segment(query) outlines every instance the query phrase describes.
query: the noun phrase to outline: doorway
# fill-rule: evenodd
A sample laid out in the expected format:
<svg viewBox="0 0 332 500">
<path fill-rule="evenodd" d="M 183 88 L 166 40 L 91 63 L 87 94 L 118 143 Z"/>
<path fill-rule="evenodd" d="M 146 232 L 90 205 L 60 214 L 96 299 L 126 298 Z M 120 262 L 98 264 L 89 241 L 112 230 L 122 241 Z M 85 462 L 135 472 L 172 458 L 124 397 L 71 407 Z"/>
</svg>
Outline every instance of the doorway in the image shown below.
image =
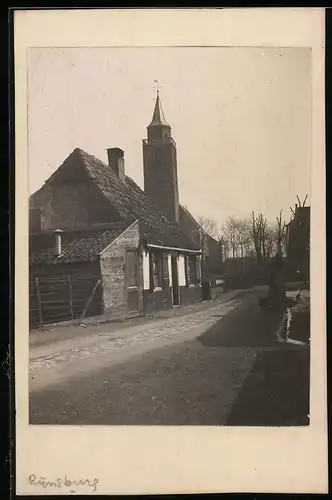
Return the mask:
<svg viewBox="0 0 332 500">
<path fill-rule="evenodd" d="M 127 315 L 131 316 L 142 315 L 142 307 L 139 284 L 139 260 L 138 251 L 135 249 L 131 249 L 126 251 L 125 268 L 125 291 L 127 310 Z"/>
<path fill-rule="evenodd" d="M 171 256 L 171 262 L 172 282 L 172 292 L 173 306 L 175 306 L 179 305 L 179 290 L 178 271 L 178 267 L 177 256 Z"/>
</svg>

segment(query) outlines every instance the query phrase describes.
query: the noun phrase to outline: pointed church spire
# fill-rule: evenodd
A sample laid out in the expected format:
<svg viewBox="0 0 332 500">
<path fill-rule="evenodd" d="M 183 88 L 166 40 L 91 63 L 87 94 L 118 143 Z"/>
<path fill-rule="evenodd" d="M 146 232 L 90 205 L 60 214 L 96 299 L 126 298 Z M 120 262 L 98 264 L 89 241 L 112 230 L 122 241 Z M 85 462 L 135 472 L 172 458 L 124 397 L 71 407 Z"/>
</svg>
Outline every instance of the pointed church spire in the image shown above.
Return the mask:
<svg viewBox="0 0 332 500">
<path fill-rule="evenodd" d="M 144 187 L 145 192 L 155 204 L 157 206 L 174 221 L 179 222 L 179 199 L 177 169 L 177 154 L 175 142 L 171 135 L 171 127 L 166 121 L 160 101 L 159 91 L 157 91 L 157 95 L 152 120 L 150 124 L 147 128 L 147 139 L 143 140 Z"/>
<path fill-rule="evenodd" d="M 161 125 L 169 127 L 169 125 L 166 121 L 162 107 L 159 94 L 159 90 L 157 90 L 157 96 L 154 110 L 152 120 L 149 126 L 148 127 Z"/>
</svg>

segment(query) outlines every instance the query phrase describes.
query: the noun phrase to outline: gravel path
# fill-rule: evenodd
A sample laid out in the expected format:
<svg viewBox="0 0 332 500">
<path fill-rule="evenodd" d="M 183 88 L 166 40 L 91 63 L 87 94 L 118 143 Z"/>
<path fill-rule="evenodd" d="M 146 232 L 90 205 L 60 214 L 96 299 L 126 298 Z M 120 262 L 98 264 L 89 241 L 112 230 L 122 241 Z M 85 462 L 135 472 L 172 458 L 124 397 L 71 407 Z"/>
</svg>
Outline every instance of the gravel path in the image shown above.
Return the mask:
<svg viewBox="0 0 332 500">
<path fill-rule="evenodd" d="M 164 320 L 158 320 L 129 327 L 118 332 L 113 331 L 109 333 L 103 329 L 100 333 L 81 339 L 77 338 L 42 346 L 30 347 L 30 361 L 29 366 L 30 386 L 31 390 L 43 387 L 49 382 L 54 383 L 55 370 L 50 377 L 47 371 L 56 368 L 61 371 L 61 378 L 70 376 L 78 362 L 90 361 L 90 366 L 94 369 L 96 360 L 101 367 L 102 361 L 102 355 L 109 355 L 106 362 L 122 360 L 126 352 L 130 358 L 134 352 L 141 352 L 141 346 L 145 351 L 161 345 L 167 341 L 177 342 L 181 340 L 186 332 L 196 333 L 195 329 L 208 326 L 217 322 L 220 317 L 232 311 L 241 303 L 241 298 L 216 305 L 185 316 L 177 316 Z M 85 364 L 85 370 L 90 369 Z"/>
</svg>

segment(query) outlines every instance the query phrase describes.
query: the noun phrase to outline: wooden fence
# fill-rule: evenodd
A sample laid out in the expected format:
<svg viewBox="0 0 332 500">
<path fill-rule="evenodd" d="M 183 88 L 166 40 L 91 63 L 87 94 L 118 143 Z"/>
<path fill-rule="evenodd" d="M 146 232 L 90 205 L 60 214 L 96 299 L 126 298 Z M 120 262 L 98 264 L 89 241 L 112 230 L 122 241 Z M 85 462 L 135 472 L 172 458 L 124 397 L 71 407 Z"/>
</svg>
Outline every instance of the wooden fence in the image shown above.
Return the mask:
<svg viewBox="0 0 332 500">
<path fill-rule="evenodd" d="M 34 328 L 46 324 L 81 318 L 102 313 L 101 278 L 98 276 L 82 276 L 76 275 L 72 276 L 71 275 L 58 277 L 30 277 L 29 284 L 29 300 L 30 328 Z"/>
</svg>

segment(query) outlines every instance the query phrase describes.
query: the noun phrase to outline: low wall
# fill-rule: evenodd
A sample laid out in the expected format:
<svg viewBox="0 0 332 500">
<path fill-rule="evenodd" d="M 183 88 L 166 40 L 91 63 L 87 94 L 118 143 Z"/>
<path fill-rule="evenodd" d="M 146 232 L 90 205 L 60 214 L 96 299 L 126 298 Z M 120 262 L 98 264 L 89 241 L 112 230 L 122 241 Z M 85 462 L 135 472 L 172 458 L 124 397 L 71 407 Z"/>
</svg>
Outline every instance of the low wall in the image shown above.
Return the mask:
<svg viewBox="0 0 332 500">
<path fill-rule="evenodd" d="M 153 313 L 157 311 L 168 309 L 172 307 L 172 303 L 171 288 L 167 287 L 166 289 L 150 291 L 151 290 L 144 290 L 143 295 L 143 307 L 144 315 Z"/>
<path fill-rule="evenodd" d="M 203 301 L 202 300 L 202 290 L 200 286 L 194 286 L 192 287 L 180 287 L 180 306 L 181 306 L 187 305 Z"/>
</svg>

